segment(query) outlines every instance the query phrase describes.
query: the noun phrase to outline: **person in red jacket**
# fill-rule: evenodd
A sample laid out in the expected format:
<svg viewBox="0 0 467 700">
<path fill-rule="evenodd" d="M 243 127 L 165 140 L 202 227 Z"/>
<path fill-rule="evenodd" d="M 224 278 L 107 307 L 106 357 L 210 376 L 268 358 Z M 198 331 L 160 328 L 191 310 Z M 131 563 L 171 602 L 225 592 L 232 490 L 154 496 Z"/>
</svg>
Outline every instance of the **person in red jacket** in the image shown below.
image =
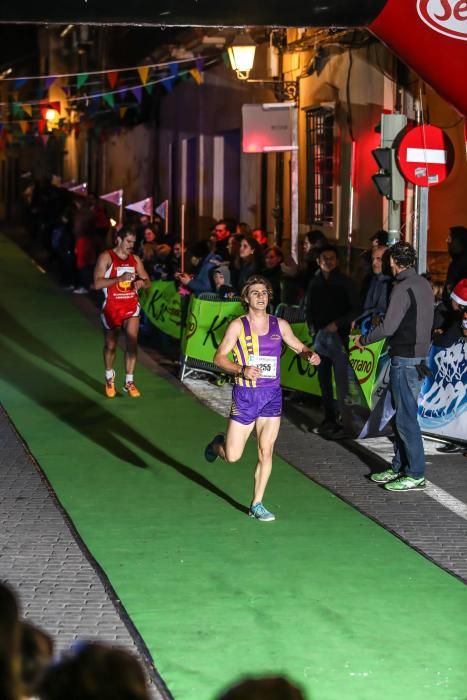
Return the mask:
<svg viewBox="0 0 467 700">
<path fill-rule="evenodd" d="M 102 308 L 101 318 L 104 328 L 105 341 L 104 350 L 105 376 L 105 392 L 108 399 L 116 396 L 114 365 L 119 331 L 123 327 L 126 337 L 125 367 L 126 373 L 124 391 L 133 398 L 139 397 L 140 393 L 134 382 L 134 369 L 136 364 L 140 309 L 138 292 L 141 288 L 150 286 L 150 281 L 140 258 L 132 253 L 137 238 L 131 230 L 121 229 L 116 235 L 116 244 L 114 248 L 103 252 L 98 258 L 94 274 L 94 285 L 96 290 L 102 289 L 104 293 L 104 302 Z"/>
</svg>

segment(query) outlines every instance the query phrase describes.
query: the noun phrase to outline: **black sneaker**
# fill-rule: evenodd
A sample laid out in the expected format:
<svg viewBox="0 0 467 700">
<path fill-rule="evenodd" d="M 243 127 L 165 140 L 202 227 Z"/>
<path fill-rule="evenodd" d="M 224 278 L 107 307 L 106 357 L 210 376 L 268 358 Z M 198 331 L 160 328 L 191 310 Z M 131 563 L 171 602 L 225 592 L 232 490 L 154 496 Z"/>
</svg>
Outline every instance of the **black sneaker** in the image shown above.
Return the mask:
<svg viewBox="0 0 467 700">
<path fill-rule="evenodd" d="M 339 429 L 339 427 L 337 423 L 333 421 L 328 420 L 324 420 L 321 424 L 312 428 L 312 433 L 319 435 L 327 436 L 332 433 L 333 433 Z"/>
<path fill-rule="evenodd" d="M 435 449 L 437 452 L 445 454 L 457 453 L 461 453 L 464 452 L 465 448 L 453 443 L 447 443 Z"/>
<path fill-rule="evenodd" d="M 212 463 L 217 459 L 218 455 L 216 451 L 214 450 L 214 446 L 223 443 L 225 439 L 224 433 L 218 433 L 213 439 L 206 447 L 204 453 L 205 460 Z"/>
</svg>

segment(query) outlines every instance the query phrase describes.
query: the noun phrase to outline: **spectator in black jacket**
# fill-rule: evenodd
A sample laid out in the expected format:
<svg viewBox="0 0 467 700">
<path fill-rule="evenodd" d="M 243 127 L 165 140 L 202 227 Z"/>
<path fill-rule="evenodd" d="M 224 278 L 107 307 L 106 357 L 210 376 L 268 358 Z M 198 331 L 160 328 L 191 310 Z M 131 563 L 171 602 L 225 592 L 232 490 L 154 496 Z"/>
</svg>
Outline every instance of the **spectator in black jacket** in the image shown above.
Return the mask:
<svg viewBox="0 0 467 700">
<path fill-rule="evenodd" d="M 359 295 L 355 284 L 349 277 L 338 270 L 338 252 L 335 246 L 328 244 L 321 248 L 318 258 L 319 269 L 311 280 L 307 290 L 306 309 L 306 316 L 310 332 L 315 334 L 314 347 L 321 357 L 321 363 L 318 367 L 318 376 L 321 389 L 325 415 L 322 425 L 316 428 L 317 432 L 336 439 L 344 436 L 344 430 L 338 425 L 333 396 L 332 372 L 334 368 L 338 406 L 342 417 L 345 411 L 348 388 L 347 376 L 348 368 L 348 338 L 352 320 L 359 316 Z"/>
<path fill-rule="evenodd" d="M 389 386 L 395 411 L 394 426 L 395 431 L 394 450 L 395 454 L 390 468 L 370 475 L 371 480 L 384 486 L 389 491 L 402 491 L 425 488 L 425 460 L 423 443 L 418 418 L 418 398 L 423 380 L 429 371 L 426 362 L 430 344 L 434 313 L 433 292 L 429 281 L 415 272 L 416 252 L 409 243 L 400 241 L 389 248 L 391 267 L 395 281 L 388 308 L 383 321 L 366 335 L 355 340 L 356 347 L 363 347 L 388 337 L 391 361 Z"/>
</svg>

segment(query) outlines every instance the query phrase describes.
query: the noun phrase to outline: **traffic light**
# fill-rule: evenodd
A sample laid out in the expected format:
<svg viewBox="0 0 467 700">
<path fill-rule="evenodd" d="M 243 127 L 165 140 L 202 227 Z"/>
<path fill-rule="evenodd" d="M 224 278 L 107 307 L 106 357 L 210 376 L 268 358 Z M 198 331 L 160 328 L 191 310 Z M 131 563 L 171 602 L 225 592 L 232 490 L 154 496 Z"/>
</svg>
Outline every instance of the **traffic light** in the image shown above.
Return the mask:
<svg viewBox="0 0 467 700">
<path fill-rule="evenodd" d="M 372 150 L 372 154 L 376 161 L 380 169 L 378 173 L 374 174 L 372 178 L 379 193 L 386 197 L 389 200 L 397 202 L 405 201 L 405 181 L 398 169 L 396 161 L 396 155 L 394 144 L 396 138 L 406 124 L 406 116 L 397 114 L 382 114 L 381 125 L 377 127 L 381 132 L 381 143 L 380 147 Z"/>
</svg>

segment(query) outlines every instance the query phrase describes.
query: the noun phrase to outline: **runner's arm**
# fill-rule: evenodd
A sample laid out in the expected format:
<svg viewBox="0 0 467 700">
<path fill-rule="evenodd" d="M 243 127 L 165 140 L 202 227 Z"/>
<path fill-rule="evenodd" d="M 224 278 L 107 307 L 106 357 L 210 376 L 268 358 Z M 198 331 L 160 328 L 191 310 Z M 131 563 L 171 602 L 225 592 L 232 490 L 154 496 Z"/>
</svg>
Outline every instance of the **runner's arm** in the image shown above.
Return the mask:
<svg viewBox="0 0 467 700">
<path fill-rule="evenodd" d="M 309 364 L 318 365 L 321 360 L 320 356 L 305 345 L 295 336 L 289 323 L 283 319 L 278 319 L 282 337 L 285 344 L 298 354 L 300 354 L 311 363 Z"/>
<path fill-rule="evenodd" d="M 111 258 L 108 252 L 103 252 L 98 258 L 94 271 L 94 288 L 97 290 L 110 287 L 116 284 L 118 279 L 122 282 L 122 278 L 114 278 L 111 279 L 104 277 L 111 264 Z"/>
<path fill-rule="evenodd" d="M 138 290 L 143 287 L 147 289 L 151 287 L 151 282 L 146 271 L 142 262 L 139 256 L 133 255 L 136 262 L 136 270 L 137 278 L 134 283 L 135 290 Z"/>
<path fill-rule="evenodd" d="M 213 360 L 215 365 L 229 373 L 249 379 L 255 379 L 261 374 L 261 370 L 256 367 L 251 367 L 239 365 L 231 360 L 228 356 L 233 349 L 240 335 L 242 327 L 242 322 L 238 319 L 234 319 L 229 325 L 223 339 L 216 352 Z"/>
</svg>

